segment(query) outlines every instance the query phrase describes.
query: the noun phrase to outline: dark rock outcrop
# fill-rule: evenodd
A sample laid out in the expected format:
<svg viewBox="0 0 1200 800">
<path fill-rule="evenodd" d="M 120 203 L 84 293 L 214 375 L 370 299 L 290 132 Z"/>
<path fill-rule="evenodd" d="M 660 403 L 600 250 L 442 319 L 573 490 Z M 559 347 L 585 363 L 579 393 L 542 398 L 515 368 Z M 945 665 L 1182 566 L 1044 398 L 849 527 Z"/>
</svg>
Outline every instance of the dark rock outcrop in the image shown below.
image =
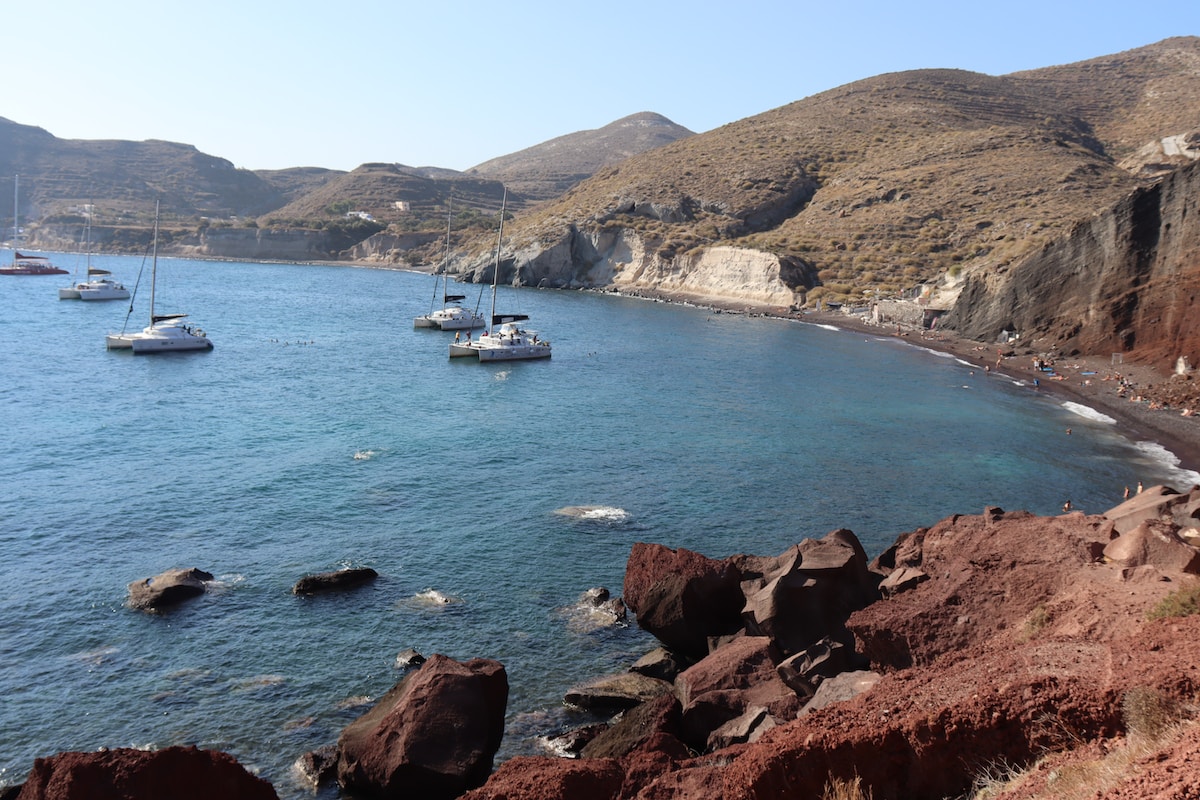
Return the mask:
<svg viewBox="0 0 1200 800">
<path fill-rule="evenodd" d="M 453 798 L 486 781 L 502 738 L 509 683 L 503 666 L 494 660 L 482 659 L 458 662 L 436 653 L 387 693 L 371 710 L 347 727 L 339 738 L 338 781 L 345 790 L 381 797 Z"/>
<path fill-rule="evenodd" d="M 378 577 L 378 573 L 372 568 L 349 568 L 308 575 L 300 579 L 293 587 L 292 592 L 297 595 L 311 595 L 334 591 L 341 591 L 356 588 L 372 581 Z"/>
<path fill-rule="evenodd" d="M 21 800 L 150 800 L 158 798 L 177 800 L 213 800 L 218 797 L 233 800 L 277 800 L 277 794 L 268 782 L 249 773 L 230 754 L 191 747 L 174 746 L 155 751 L 124 748 L 91 752 L 65 752 L 49 758 L 38 758 L 17 797 Z"/>
<path fill-rule="evenodd" d="M 672 685 L 664 680 L 633 672 L 629 672 L 603 677 L 572 688 L 565 695 L 565 703 L 585 709 L 603 709 L 616 710 L 628 708 L 672 691 Z"/>
<path fill-rule="evenodd" d="M 212 581 L 214 576 L 210 573 L 194 568 L 183 569 L 175 568 L 152 577 L 130 583 L 128 587 L 129 594 L 128 603 L 130 608 L 153 612 L 160 611 L 205 593 L 206 583 Z"/>
</svg>

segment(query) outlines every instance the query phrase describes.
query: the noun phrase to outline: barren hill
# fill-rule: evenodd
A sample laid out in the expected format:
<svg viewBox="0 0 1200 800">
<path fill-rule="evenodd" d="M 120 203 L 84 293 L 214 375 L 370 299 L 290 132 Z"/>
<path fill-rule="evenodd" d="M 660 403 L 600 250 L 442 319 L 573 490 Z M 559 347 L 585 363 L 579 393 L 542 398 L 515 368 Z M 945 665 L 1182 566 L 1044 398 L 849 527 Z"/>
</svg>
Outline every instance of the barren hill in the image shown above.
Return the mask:
<svg viewBox="0 0 1200 800">
<path fill-rule="evenodd" d="M 259 214 L 284 202 L 280 188 L 251 171 L 237 169 L 227 160 L 201 153 L 190 145 L 154 140 L 139 142 L 112 140 L 63 140 L 42 129 L 18 124 L 0 117 L 0 175 L 21 175 L 22 220 L 30 223 L 74 213 L 79 206 L 91 203 L 105 220 L 147 218 L 153 214 L 155 200 L 161 201 L 164 216 L 197 219 L 201 216 L 222 217 Z M 0 216 L 12 217 L 12 193 L 0 200 Z"/>
<path fill-rule="evenodd" d="M 1048 333 L 1056 347 L 1092 324 L 1106 327 L 1084 338 L 1095 346 L 1136 339 L 1114 327 L 1124 323 L 1153 324 L 1154 312 L 1137 319 L 1127 313 L 1148 273 L 1130 269 L 1108 294 L 1125 298 L 1125 311 L 1084 301 L 1080 318 L 1067 319 L 1052 305 L 1038 306 L 1039 287 L 1062 287 L 1059 275 L 1079 272 L 1069 240 L 1083 222 L 1103 213 L 1154 230 L 1140 239 L 1137 259 L 1114 238 L 1108 244 L 1127 263 L 1155 264 L 1159 274 L 1197 269 L 1194 249 L 1180 226 L 1158 228 L 1152 214 L 1120 213 L 1145 191 L 1200 156 L 1200 38 L 1184 37 L 1085 62 L 999 77 L 954 70 L 918 70 L 869 78 L 670 144 L 600 171 L 559 198 L 522 214 L 510 228 L 505 264 L 522 282 L 556 286 L 608 286 L 632 292 L 671 294 L 705 302 L 794 308 L 832 301 L 855 305 L 876 297 L 908 297 L 935 288 L 930 307 L 952 309 L 965 278 L 974 280 L 973 302 L 989 306 L 989 319 L 960 304 L 953 317 L 984 338 L 1010 328 L 1019 308 L 1022 333 Z M 987 294 L 1005 274 L 1053 246 L 1059 255 L 1039 270 L 1040 281 L 1027 281 L 1000 302 Z M 1161 193 L 1162 202 L 1186 209 L 1194 181 L 1181 179 Z M 482 246 L 461 256 L 457 270 L 467 276 L 483 274 L 487 256 Z M 1092 286 L 1085 280 L 1071 284 L 1086 299 Z"/>
<path fill-rule="evenodd" d="M 664 147 L 601 172 L 511 228 L 523 251 L 539 242 L 549 249 L 566 237 L 587 237 L 594 247 L 593 263 L 575 263 L 577 273 L 595 273 L 595 263 L 621 257 L 605 250 L 600 232 L 619 229 L 636 238 L 647 259 L 664 261 L 717 244 L 757 250 L 786 262 L 806 264 L 822 285 L 795 285 L 803 302 L 809 291 L 842 299 L 867 291 L 898 292 L 957 268 L 1000 267 L 1063 233 L 1076 221 L 1108 207 L 1146 181 L 1140 169 L 1130 172 L 1119 164 L 1145 144 L 1193 131 L 1200 116 L 1200 98 L 1195 89 L 1200 39 L 1184 37 L 1082 64 L 999 77 L 949 70 L 926 70 L 884 75 L 850 84 Z"/>
<path fill-rule="evenodd" d="M 691 131 L 658 114 L 643 112 L 620 119 L 596 130 L 577 132 L 562 136 L 515 153 L 490 160 L 468 170 L 467 174 L 485 177 L 505 183 L 510 190 L 534 200 L 544 200 L 557 197 L 570 188 L 605 167 L 616 164 L 628 158 L 693 135 Z"/>
</svg>

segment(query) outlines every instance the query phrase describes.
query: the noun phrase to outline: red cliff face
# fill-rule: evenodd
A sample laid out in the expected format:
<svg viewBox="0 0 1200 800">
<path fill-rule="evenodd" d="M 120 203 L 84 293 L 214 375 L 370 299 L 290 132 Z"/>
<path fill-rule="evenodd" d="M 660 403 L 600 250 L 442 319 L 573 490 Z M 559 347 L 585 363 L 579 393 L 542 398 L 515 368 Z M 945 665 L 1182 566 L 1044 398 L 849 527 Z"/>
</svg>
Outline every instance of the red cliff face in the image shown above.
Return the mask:
<svg viewBox="0 0 1200 800">
<path fill-rule="evenodd" d="M 1200 364 L 1200 315 L 1191 312 L 1200 293 L 1200 169 L 1199 161 L 1171 173 L 1156 185 L 1133 192 L 1114 208 L 1076 225 L 1071 234 L 1008 268 L 970 276 L 956 304 L 943 324 L 967 337 L 990 342 L 1003 330 L 1016 331 L 1033 349 L 1068 354 L 1119 354 L 1169 371 L 1182 355 L 1193 366 Z"/>
</svg>

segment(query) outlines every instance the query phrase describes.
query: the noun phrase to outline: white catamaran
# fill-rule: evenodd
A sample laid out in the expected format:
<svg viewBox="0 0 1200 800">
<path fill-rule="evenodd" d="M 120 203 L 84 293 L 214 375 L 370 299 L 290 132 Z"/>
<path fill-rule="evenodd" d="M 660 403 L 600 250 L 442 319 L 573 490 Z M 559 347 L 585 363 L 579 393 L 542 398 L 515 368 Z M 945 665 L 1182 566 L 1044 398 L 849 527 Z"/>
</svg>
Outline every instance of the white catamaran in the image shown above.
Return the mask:
<svg viewBox="0 0 1200 800">
<path fill-rule="evenodd" d="M 155 293 L 157 266 L 157 244 L 159 220 L 159 209 L 156 203 L 153 243 L 150 304 L 150 325 L 139 332 L 131 333 L 108 334 L 106 338 L 106 349 L 130 349 L 136 354 L 145 354 L 178 351 L 212 350 L 213 344 L 204 331 L 185 323 L 186 313 L 155 315 Z"/>
<path fill-rule="evenodd" d="M 551 343 L 540 339 L 536 332 L 522 329 L 516 323 L 528 319 L 527 315 L 515 314 L 496 314 L 496 304 L 500 257 L 507 194 L 506 189 L 503 196 L 493 275 L 490 321 L 491 328 L 473 341 L 456 341 L 450 345 L 449 358 L 476 356 L 482 362 L 542 359 L 551 357 Z"/>
</svg>

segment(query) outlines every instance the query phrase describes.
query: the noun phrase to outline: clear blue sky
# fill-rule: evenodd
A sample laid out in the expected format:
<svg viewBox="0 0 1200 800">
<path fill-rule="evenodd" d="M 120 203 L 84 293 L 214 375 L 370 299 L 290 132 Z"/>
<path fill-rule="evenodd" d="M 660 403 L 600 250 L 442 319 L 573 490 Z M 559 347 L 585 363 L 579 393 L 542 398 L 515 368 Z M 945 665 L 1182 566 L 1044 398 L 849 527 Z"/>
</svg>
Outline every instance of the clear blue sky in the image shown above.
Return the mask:
<svg viewBox="0 0 1200 800">
<path fill-rule="evenodd" d="M 14 0 L 2 15 L 7 35 L 6 88 L 0 91 L 0 117 L 43 128 L 63 139 L 176 140 L 249 169 L 316 166 L 348 170 L 370 161 L 461 169 L 576 131 L 598 128 L 629 114 L 651 110 L 699 133 L 861 78 L 908 69 L 950 67 L 996 75 L 1093 58 L 1196 32 L 1198 16 L 1161 4 L 1140 9 L 1125 2 L 1060 0 L 977 2 L 858 2 L 647 0 L 579 4 L 566 0 L 502 0 L 498 2 L 367 0 L 344 2 L 224 0 L 196 3 L 133 0 L 111 3 L 76 0 Z"/>
</svg>

